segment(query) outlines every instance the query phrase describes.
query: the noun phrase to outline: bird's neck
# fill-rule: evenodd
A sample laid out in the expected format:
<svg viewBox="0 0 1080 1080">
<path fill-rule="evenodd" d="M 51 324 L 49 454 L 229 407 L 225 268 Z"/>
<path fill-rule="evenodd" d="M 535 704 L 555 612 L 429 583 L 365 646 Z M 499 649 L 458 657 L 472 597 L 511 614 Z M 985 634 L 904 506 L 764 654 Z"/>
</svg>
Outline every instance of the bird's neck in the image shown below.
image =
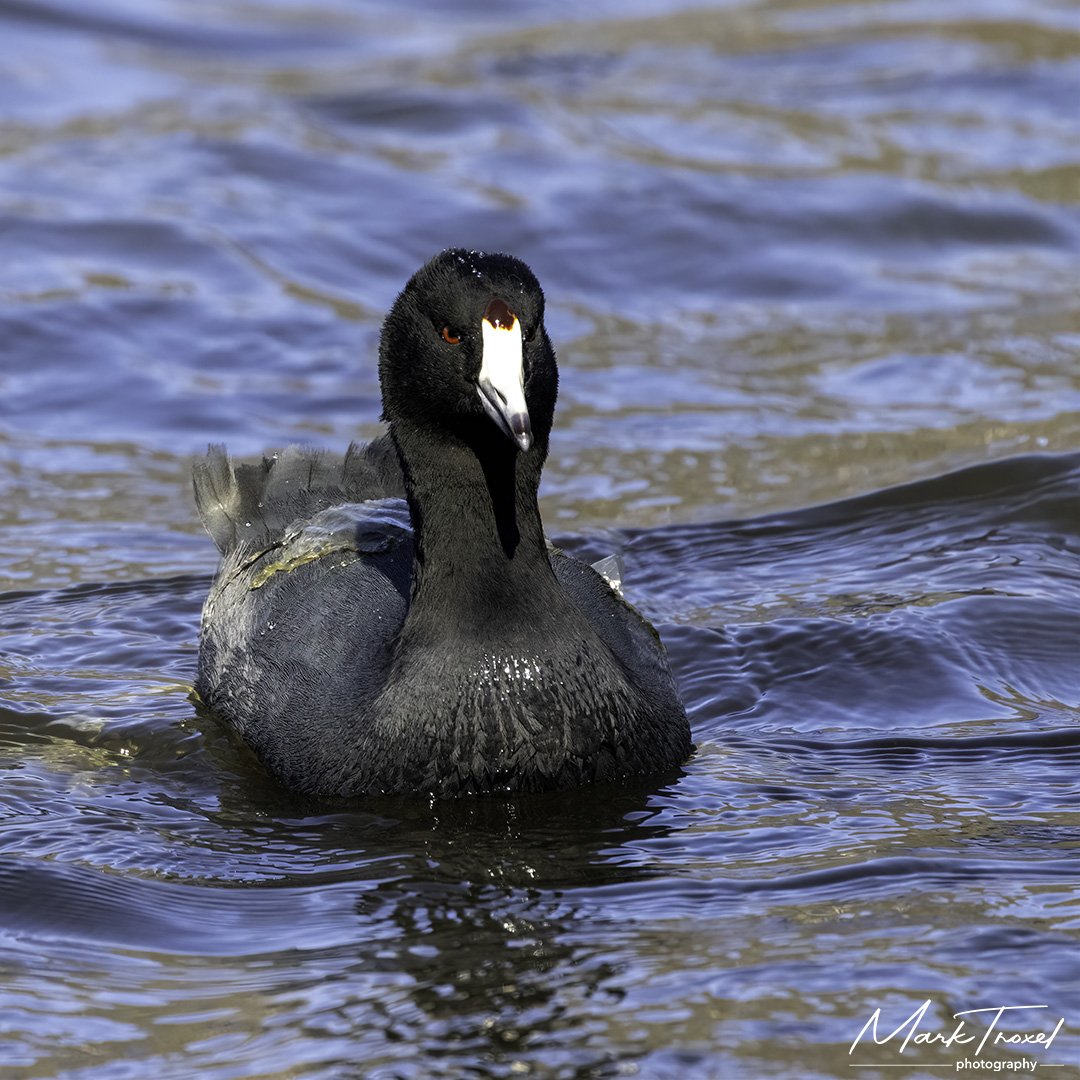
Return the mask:
<svg viewBox="0 0 1080 1080">
<path fill-rule="evenodd" d="M 460 436 L 444 432 L 435 439 L 430 432 L 395 423 L 391 432 L 402 463 L 415 538 L 409 620 L 415 632 L 451 616 L 462 630 L 505 632 L 507 625 L 531 618 L 558 593 L 548 557 L 537 498 L 545 447 L 542 443 L 523 453 L 494 428 Z M 439 634 L 440 626 L 432 625 L 428 629 Z"/>
</svg>

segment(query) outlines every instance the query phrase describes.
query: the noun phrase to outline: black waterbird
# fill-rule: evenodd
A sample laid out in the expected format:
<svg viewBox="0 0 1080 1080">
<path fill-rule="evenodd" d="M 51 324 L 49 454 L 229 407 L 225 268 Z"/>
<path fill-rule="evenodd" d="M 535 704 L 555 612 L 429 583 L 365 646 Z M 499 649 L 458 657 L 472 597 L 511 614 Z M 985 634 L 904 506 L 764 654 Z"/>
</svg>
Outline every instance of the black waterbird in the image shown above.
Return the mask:
<svg viewBox="0 0 1080 1080">
<path fill-rule="evenodd" d="M 554 789 L 663 771 L 684 761 L 692 749 L 688 725 L 659 636 L 600 572 L 547 543 L 536 500 L 557 398 L 557 362 L 544 325 L 544 293 L 527 265 L 507 255 L 448 249 L 419 269 L 396 299 L 382 329 L 379 370 L 388 435 L 334 458 L 295 446 L 256 465 L 233 465 L 219 447 L 195 468 L 195 494 L 201 518 L 224 557 L 203 610 L 197 688 L 201 700 L 239 734 L 274 775 L 294 791 L 326 797 L 389 793 L 455 794 Z"/>
</svg>

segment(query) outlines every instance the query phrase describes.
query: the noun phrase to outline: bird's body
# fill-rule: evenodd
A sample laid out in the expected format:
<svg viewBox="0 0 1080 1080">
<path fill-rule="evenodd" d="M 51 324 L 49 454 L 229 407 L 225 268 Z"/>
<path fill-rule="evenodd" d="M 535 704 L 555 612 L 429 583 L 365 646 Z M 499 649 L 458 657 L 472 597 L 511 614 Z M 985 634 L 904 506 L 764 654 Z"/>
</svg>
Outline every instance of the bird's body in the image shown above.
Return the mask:
<svg viewBox="0 0 1080 1080">
<path fill-rule="evenodd" d="M 258 466 L 233 467 L 219 449 L 196 469 L 196 495 L 204 521 L 224 557 L 204 609 L 197 689 L 204 702 L 234 728 L 278 778 L 295 791 L 327 796 L 414 792 L 444 795 L 505 790 L 544 790 L 655 772 L 684 761 L 690 750 L 688 725 L 657 634 L 596 570 L 550 547 L 543 534 L 536 498 L 556 398 L 555 358 L 542 326 L 542 293 L 525 265 L 509 257 L 445 251 L 414 276 L 395 304 L 384 328 L 380 368 L 389 436 L 335 459 L 295 448 Z"/>
</svg>

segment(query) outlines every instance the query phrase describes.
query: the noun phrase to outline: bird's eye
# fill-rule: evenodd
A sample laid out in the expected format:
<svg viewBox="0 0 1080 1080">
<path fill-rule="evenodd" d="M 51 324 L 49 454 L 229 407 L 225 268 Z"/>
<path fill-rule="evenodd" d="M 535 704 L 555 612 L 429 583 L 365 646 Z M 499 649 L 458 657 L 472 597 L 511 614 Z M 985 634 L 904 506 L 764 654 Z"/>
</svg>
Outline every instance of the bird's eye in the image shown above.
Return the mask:
<svg viewBox="0 0 1080 1080">
<path fill-rule="evenodd" d="M 442 338 L 447 344 L 456 345 L 461 342 L 461 336 L 452 332 L 449 326 L 445 326 L 440 333 Z"/>
</svg>

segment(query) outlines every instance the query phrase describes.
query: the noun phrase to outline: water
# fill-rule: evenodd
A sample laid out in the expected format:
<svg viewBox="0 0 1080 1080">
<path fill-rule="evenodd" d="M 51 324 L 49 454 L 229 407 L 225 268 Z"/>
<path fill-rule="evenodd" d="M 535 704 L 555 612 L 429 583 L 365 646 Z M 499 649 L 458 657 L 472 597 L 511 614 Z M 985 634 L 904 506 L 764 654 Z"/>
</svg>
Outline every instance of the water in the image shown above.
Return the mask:
<svg viewBox="0 0 1080 1080">
<path fill-rule="evenodd" d="M 1062 1030 L 1051 1047 L 987 1047 L 983 1058 L 1030 1057 L 1080 1077 L 1080 155 L 1080 9 L 1056 0 L 669 2 L 478 4 L 6 0 L 0 3 L 0 748 L 0 1056 L 6 1077 L 833 1077 L 950 1075 L 969 1047 L 849 1046 L 876 1007 L 886 1034 L 930 999 L 922 1031 L 951 1032 L 958 1010 L 1041 1004 L 1011 1030 Z M 381 316 L 410 271 L 445 244 L 507 249 L 529 260 L 546 286 L 562 371 L 560 409 L 542 500 L 549 531 L 583 555 L 625 554 L 627 595 L 661 626 L 692 720 L 698 753 L 682 772 L 639 786 L 525 799 L 319 807 L 290 800 L 189 701 L 198 613 L 215 561 L 190 499 L 190 461 L 212 440 L 248 456 L 298 439 L 339 446 L 379 431 L 374 351 Z"/>
</svg>

